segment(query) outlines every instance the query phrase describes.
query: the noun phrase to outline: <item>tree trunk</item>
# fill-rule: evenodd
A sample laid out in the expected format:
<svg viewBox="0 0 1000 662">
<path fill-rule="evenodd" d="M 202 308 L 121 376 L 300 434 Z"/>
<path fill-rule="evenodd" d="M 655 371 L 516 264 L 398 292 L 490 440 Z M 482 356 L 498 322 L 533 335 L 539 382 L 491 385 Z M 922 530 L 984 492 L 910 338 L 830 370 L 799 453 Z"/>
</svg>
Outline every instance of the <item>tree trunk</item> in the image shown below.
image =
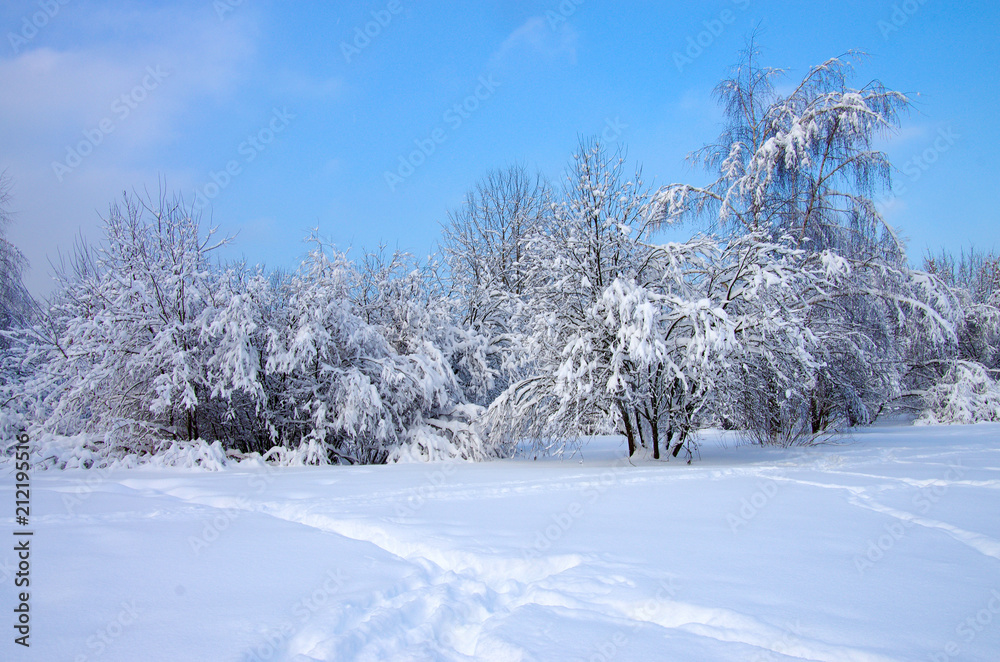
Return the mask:
<svg viewBox="0 0 1000 662">
<path fill-rule="evenodd" d="M 650 424 L 653 447 L 653 459 L 660 459 L 659 431 L 658 424 L 658 417 L 655 416 L 650 419 Z"/>
<path fill-rule="evenodd" d="M 686 435 L 684 432 L 681 432 L 678 438 L 677 444 L 673 446 L 672 452 L 672 456 L 676 458 L 683 447 Z"/>
<path fill-rule="evenodd" d="M 656 396 L 651 397 L 652 415 L 648 417 L 650 425 L 653 445 L 653 455 L 654 459 L 660 459 L 659 420 L 660 403 Z M 662 364 L 657 370 L 656 382 L 659 382 L 662 369 Z"/>
<path fill-rule="evenodd" d="M 634 454 L 636 449 L 635 442 L 634 431 L 632 427 L 630 415 L 623 402 L 619 402 L 618 404 L 628 442 L 629 451 L 628 451 L 630 459 Z"/>
<path fill-rule="evenodd" d="M 639 409 L 635 408 L 635 424 L 640 444 L 644 449 L 646 447 L 640 415 Z"/>
</svg>

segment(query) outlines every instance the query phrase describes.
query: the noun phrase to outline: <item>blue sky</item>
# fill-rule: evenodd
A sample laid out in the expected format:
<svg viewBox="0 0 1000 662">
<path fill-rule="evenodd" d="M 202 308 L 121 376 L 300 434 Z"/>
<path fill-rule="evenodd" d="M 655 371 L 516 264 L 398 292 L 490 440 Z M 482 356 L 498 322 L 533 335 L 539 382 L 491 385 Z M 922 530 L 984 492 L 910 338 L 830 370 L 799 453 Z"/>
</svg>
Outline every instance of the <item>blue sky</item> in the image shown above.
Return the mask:
<svg viewBox="0 0 1000 662">
<path fill-rule="evenodd" d="M 7 0 L 0 9 L 0 167 L 12 182 L 14 221 L 9 236 L 32 261 L 27 285 L 37 295 L 50 290 L 50 263 L 79 236 L 98 241 L 101 213 L 126 190 L 166 188 L 204 206 L 204 221 L 238 237 L 224 256 L 294 269 L 306 249 L 303 239 L 312 227 L 342 248 L 374 247 L 381 242 L 423 255 L 434 250 L 448 212 L 487 170 L 518 162 L 559 182 L 579 136 L 597 135 L 624 146 L 652 184 L 706 179 L 686 164 L 685 155 L 717 136 L 722 117 L 710 94 L 755 28 L 766 64 L 789 69 L 789 84 L 822 60 L 856 48 L 871 54 L 854 79 L 859 87 L 874 78 L 911 96 L 915 105 L 898 134 L 883 145 L 896 165 L 898 194 L 884 202 L 886 216 L 908 240 L 911 257 L 931 248 L 997 247 L 998 124 L 994 119 L 1000 103 L 1000 2 L 981 0 L 953 4 L 942 0 L 793 2 L 746 0 L 700 2 L 623 2 L 515 0 L 477 3 L 394 1 L 277 3 L 260 0 L 98 3 L 81 0 Z"/>
</svg>

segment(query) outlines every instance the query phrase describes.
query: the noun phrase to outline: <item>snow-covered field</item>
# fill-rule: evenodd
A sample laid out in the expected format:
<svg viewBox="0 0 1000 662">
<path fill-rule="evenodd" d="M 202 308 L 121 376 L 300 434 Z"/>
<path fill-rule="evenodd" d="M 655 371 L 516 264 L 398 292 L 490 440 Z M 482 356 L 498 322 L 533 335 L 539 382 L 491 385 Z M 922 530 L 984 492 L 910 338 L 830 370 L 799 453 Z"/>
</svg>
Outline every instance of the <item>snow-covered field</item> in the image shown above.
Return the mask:
<svg viewBox="0 0 1000 662">
<path fill-rule="evenodd" d="M 87 661 L 418 660 L 1000 660 L 1000 425 L 973 426 L 880 428 L 858 433 L 848 443 L 793 450 L 764 450 L 705 440 L 700 461 L 623 464 L 618 440 L 596 441 L 574 459 L 467 464 L 279 469 L 246 467 L 217 473 L 163 470 L 36 472 L 32 482 L 31 649 L 13 645 L 14 553 L 8 543 L 0 551 L 5 636 L 2 659 Z M 8 464 L 1 490 L 5 510 L 13 509 L 14 491 Z"/>
</svg>

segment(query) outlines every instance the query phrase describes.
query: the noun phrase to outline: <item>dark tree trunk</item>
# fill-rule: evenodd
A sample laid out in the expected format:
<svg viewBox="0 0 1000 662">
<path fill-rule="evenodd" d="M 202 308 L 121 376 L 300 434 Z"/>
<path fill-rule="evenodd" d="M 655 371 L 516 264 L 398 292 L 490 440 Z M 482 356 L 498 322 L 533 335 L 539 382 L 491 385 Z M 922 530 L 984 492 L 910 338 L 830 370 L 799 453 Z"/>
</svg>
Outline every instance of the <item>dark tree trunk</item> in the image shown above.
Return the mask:
<svg viewBox="0 0 1000 662">
<path fill-rule="evenodd" d="M 677 444 L 673 447 L 672 452 L 672 456 L 676 458 L 683 447 L 686 437 L 686 433 L 682 430 L 679 434 Z"/>
<path fill-rule="evenodd" d="M 813 395 L 810 400 L 810 406 L 811 428 L 814 435 L 826 429 L 828 425 L 829 410 L 825 405 L 820 402 L 816 395 Z"/>
<path fill-rule="evenodd" d="M 650 424 L 653 447 L 653 455 L 654 459 L 660 459 L 659 429 L 658 422 L 658 417 L 654 415 L 650 420 Z"/>
<path fill-rule="evenodd" d="M 635 413 L 635 424 L 640 444 L 644 449 L 646 447 L 640 415 L 640 411 L 637 407 L 634 413 Z"/>
<path fill-rule="evenodd" d="M 636 450 L 634 432 L 631 422 L 630 414 L 624 404 L 620 402 L 618 404 L 628 442 L 629 450 L 629 457 L 633 456 Z"/>
</svg>

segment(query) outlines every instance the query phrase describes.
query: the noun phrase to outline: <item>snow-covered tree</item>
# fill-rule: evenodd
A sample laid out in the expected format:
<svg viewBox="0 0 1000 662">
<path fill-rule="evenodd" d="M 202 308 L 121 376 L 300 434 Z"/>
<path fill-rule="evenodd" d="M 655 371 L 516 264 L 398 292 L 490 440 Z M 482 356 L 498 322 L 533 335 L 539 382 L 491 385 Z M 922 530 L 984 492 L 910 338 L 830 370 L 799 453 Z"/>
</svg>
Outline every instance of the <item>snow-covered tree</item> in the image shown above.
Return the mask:
<svg viewBox="0 0 1000 662">
<path fill-rule="evenodd" d="M 554 208 L 552 221 L 530 242 L 531 266 L 527 274 L 530 328 L 524 346 L 534 362 L 528 375 L 512 384 L 490 407 L 495 434 L 530 439 L 538 446 L 561 441 L 577 434 L 601 431 L 611 426 L 625 432 L 634 451 L 634 409 L 624 390 L 607 387 L 612 371 L 609 351 L 615 339 L 614 331 L 601 322 L 605 290 L 618 279 L 641 279 L 644 246 L 640 241 L 650 225 L 647 216 L 648 194 L 637 172 L 631 180 L 625 176 L 625 163 L 620 154 L 610 154 L 596 142 L 582 141 L 567 179 L 562 201 Z"/>
<path fill-rule="evenodd" d="M 200 338 L 207 314 L 216 304 L 216 280 L 208 254 L 222 242 L 213 243 L 213 231 L 201 235 L 198 221 L 179 204 L 162 195 L 157 199 L 125 197 L 123 203 L 113 205 L 104 221 L 105 242 L 95 249 L 80 244 L 74 256 L 58 275 L 59 285 L 42 318 L 32 331 L 26 357 L 37 366 L 32 391 L 41 398 L 47 428 L 64 433 L 94 432 L 110 445 L 120 443 L 133 450 L 162 438 L 193 439 L 202 436 L 201 426 L 211 414 L 212 385 L 207 372 L 210 356 Z"/>
<path fill-rule="evenodd" d="M 6 238 L 7 229 L 12 221 L 8 206 L 10 201 L 10 184 L 4 173 L 0 173 L 0 332 L 10 331 L 26 324 L 32 315 L 34 303 L 23 283 L 23 275 L 27 265 L 27 261 L 21 251 Z M 9 341 L 4 335 L 0 335 L 0 350 L 9 347 Z"/>
<path fill-rule="evenodd" d="M 717 175 L 715 181 L 705 187 L 677 184 L 663 188 L 659 195 L 667 216 L 676 219 L 691 212 L 705 215 L 719 231 L 764 231 L 791 238 L 797 247 L 815 250 L 833 249 L 846 257 L 869 256 L 879 250 L 894 253 L 901 251 L 892 228 L 885 223 L 872 200 L 890 183 L 891 166 L 885 154 L 873 147 L 877 139 L 891 135 L 910 104 L 906 96 L 874 81 L 859 89 L 848 87 L 853 60 L 864 56 L 855 51 L 813 67 L 788 95 L 779 94 L 774 81 L 786 72 L 762 66 L 752 40 L 731 75 L 717 86 L 716 95 L 728 118 L 719 140 L 691 155 L 691 159 Z"/>
<path fill-rule="evenodd" d="M 911 390 L 905 394 L 919 413 L 919 421 L 926 423 L 968 423 L 1000 420 L 1000 302 L 1000 258 L 991 252 L 987 253 L 971 250 L 962 252 L 957 259 L 946 252 L 925 257 L 925 270 L 945 283 L 953 299 L 956 311 L 955 345 L 950 352 L 929 352 L 917 344 L 908 383 Z"/>
<path fill-rule="evenodd" d="M 442 265 L 431 258 L 422 266 L 411 254 L 398 251 L 388 254 L 382 249 L 365 252 L 357 265 L 357 284 L 352 299 L 360 314 L 368 324 L 376 325 L 398 353 L 424 353 L 436 355 L 450 367 L 456 377 L 459 400 L 474 402 L 489 398 L 502 376 L 497 355 L 500 351 L 495 336 L 492 341 L 483 325 L 468 323 L 461 297 L 450 291 L 441 272 Z"/>
<path fill-rule="evenodd" d="M 965 424 L 1000 421 L 1000 384 L 997 380 L 997 375 L 978 362 L 967 361 L 958 359 L 940 363 L 943 374 L 927 388 L 913 393 L 920 398 L 921 408 L 917 424 Z"/>
<path fill-rule="evenodd" d="M 552 204 L 552 195 L 546 182 L 539 176 L 531 177 L 522 166 L 511 166 L 505 169 L 492 171 L 468 193 L 460 208 L 449 214 L 449 221 L 443 228 L 442 249 L 449 268 L 453 287 L 460 299 L 466 321 L 469 325 L 490 327 L 503 331 L 509 331 L 511 308 L 516 306 L 516 298 L 525 293 L 529 268 L 528 255 L 532 238 L 544 230 L 550 219 Z"/>
<path fill-rule="evenodd" d="M 764 230 L 721 237 L 699 235 L 688 241 L 660 245 L 653 241 L 660 222 L 656 198 L 644 187 L 639 174 L 626 179 L 623 160 L 593 144 L 583 144 L 577 156 L 562 203 L 557 207 L 550 230 L 533 245 L 535 268 L 529 275 L 533 327 L 527 345 L 537 360 L 536 371 L 513 385 L 491 406 L 491 417 L 500 431 L 542 445 L 581 434 L 618 430 L 629 440 L 629 453 L 646 444 L 657 459 L 665 448 L 675 456 L 693 443 L 692 431 L 725 417 L 730 423 L 762 430 L 768 441 L 797 439 L 808 411 L 807 391 L 816 381 L 823 338 L 810 328 L 810 314 L 852 272 L 847 262 L 830 251 L 812 252 L 794 248 L 789 238 L 774 240 Z M 749 394 L 762 397 L 779 392 L 771 401 L 746 401 Z"/>
<path fill-rule="evenodd" d="M 779 94 L 774 81 L 785 72 L 761 66 L 752 41 L 732 73 L 715 90 L 728 118 L 720 139 L 691 156 L 714 174 L 716 180 L 704 187 L 674 184 L 658 191 L 659 211 L 667 222 L 701 218 L 728 237 L 764 232 L 773 240 L 817 256 L 827 251 L 846 261 L 847 275 L 814 301 L 806 319 L 813 334 L 826 340 L 817 350 L 820 363 L 808 394 L 791 392 L 768 375 L 748 382 L 743 390 L 744 412 L 757 420 L 742 423 L 760 431 L 760 438 L 773 437 L 779 427 L 787 434 L 815 434 L 847 425 L 866 424 L 907 390 L 906 379 L 917 358 L 913 350 L 928 340 L 937 354 L 950 342 L 953 307 L 940 282 L 908 267 L 903 247 L 877 209 L 874 196 L 890 184 L 890 163 L 874 146 L 876 140 L 892 134 L 910 100 L 874 81 L 859 90 L 848 86 L 854 52 L 814 67 L 788 95 Z M 808 426 L 776 421 L 768 412 L 792 409 L 789 402 L 805 396 Z"/>
<path fill-rule="evenodd" d="M 206 353 L 205 380 L 210 389 L 208 395 L 213 405 L 213 414 L 203 425 L 202 435 L 207 438 L 222 441 L 226 447 L 241 452 L 266 453 L 277 441 L 277 433 L 272 421 L 279 385 L 265 370 L 268 332 L 282 312 L 283 303 L 277 297 L 281 273 L 265 274 L 260 268 L 250 269 L 240 263 L 218 270 L 214 283 L 214 294 L 211 305 L 202 313 L 198 340 Z"/>
<path fill-rule="evenodd" d="M 1000 371 L 1000 257 L 992 252 L 983 252 L 971 249 L 967 252 L 963 250 L 957 258 L 946 252 L 925 257 L 924 270 L 938 277 L 950 288 L 961 308 L 961 319 L 956 330 L 958 337 L 958 355 L 961 360 L 978 362 L 993 372 Z"/>
<path fill-rule="evenodd" d="M 24 327 L 29 325 L 36 311 L 35 303 L 23 284 L 23 275 L 27 262 L 20 250 L 6 238 L 6 231 L 12 221 L 8 206 L 10 185 L 5 173 L 0 173 L 0 433 L 6 439 L 13 439 L 28 422 L 23 407 L 24 395 L 20 385 L 30 374 L 31 367 L 23 362 L 14 350 L 15 341 L 24 335 Z"/>
<path fill-rule="evenodd" d="M 266 372 L 281 379 L 273 422 L 282 445 L 296 450 L 306 462 L 378 463 L 405 458 L 439 459 L 449 457 L 481 459 L 494 453 L 477 434 L 474 417 L 479 413 L 465 405 L 448 356 L 434 343 L 448 332 L 439 327 L 447 322 L 436 314 L 421 291 L 420 277 L 378 268 L 367 275 L 380 280 L 360 288 L 358 269 L 346 256 L 313 237 L 314 248 L 298 273 L 284 283 L 278 295 L 287 302 L 284 319 L 269 330 Z M 393 264 L 407 264 L 405 256 L 395 258 Z M 355 298 L 365 291 L 364 306 Z"/>
<path fill-rule="evenodd" d="M 523 344 L 531 313 L 528 309 L 529 277 L 533 270 L 535 240 L 546 233 L 552 219 L 553 195 L 547 183 L 538 175 L 530 176 L 522 166 L 515 166 L 492 171 L 469 192 L 460 208 L 450 213 L 448 223 L 444 226 L 441 246 L 449 288 L 447 298 L 452 300 L 462 325 L 483 345 L 477 344 L 477 356 L 486 363 L 491 374 L 488 389 L 468 392 L 475 402 L 486 405 L 493 401 L 509 384 L 528 373 L 534 360 Z"/>
</svg>

